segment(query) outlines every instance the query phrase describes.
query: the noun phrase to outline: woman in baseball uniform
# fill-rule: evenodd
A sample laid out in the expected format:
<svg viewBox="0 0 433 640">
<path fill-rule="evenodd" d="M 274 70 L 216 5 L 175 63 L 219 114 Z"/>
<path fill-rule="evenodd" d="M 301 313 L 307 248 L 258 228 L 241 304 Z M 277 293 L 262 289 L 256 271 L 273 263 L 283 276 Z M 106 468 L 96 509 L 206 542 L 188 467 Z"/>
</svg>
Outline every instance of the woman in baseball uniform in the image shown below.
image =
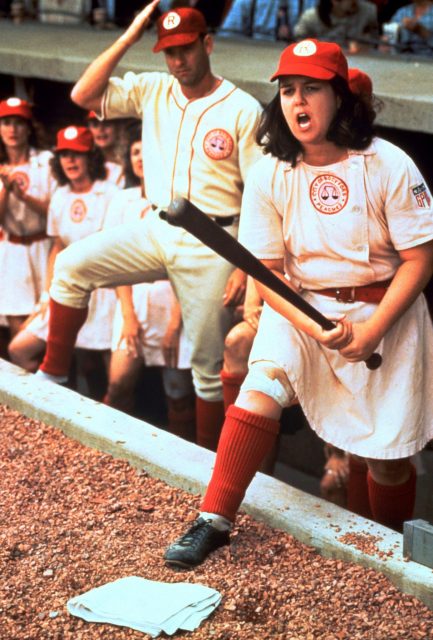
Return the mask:
<svg viewBox="0 0 433 640">
<path fill-rule="evenodd" d="M 52 164 L 52 171 L 60 186 L 56 191 L 50 203 L 48 214 L 47 232 L 54 242 L 49 256 L 47 277 L 44 285 L 47 293 L 51 280 L 54 262 L 57 255 L 68 245 L 98 231 L 103 227 L 109 203 L 119 189 L 105 179 L 106 171 L 102 154 L 95 149 L 91 133 L 87 128 L 71 126 L 57 132 L 57 143 Z M 112 321 L 116 300 L 114 291 L 106 289 L 99 289 L 92 292 L 91 302 L 87 319 L 78 336 L 77 348 L 103 352 L 108 367 L 112 330 Z M 27 325 L 10 344 L 10 354 L 12 361 L 29 371 L 36 371 L 45 348 L 48 330 L 48 296 L 44 296 L 34 316 Z"/>
<path fill-rule="evenodd" d="M 25 101 L 15 97 L 0 102 L 0 224 L 2 228 L 3 238 L 0 242 L 0 267 L 2 275 L 0 282 L 0 314 L 6 316 L 12 337 L 16 334 L 25 318 L 31 313 L 43 290 L 51 242 L 46 233 L 47 212 L 50 199 L 56 186 L 48 164 L 52 155 L 49 151 L 39 151 L 33 121 L 32 107 Z"/>
<path fill-rule="evenodd" d="M 213 550 L 229 542 L 229 530 L 249 483 L 278 435 L 280 412 L 297 396 L 310 425 L 326 442 L 365 459 L 369 468 L 364 488 L 373 519 L 398 530 L 412 516 L 417 476 L 409 457 L 422 449 L 433 434 L 433 329 L 422 292 L 433 271 L 433 212 L 430 192 L 413 161 L 398 147 L 373 135 L 374 113 L 369 103 L 349 90 L 347 61 L 338 45 L 311 39 L 290 45 L 283 52 L 272 80 L 278 80 L 279 92 L 265 110 L 257 135 L 266 154 L 249 173 L 244 193 L 241 218 L 241 241 L 271 270 L 329 318 L 336 320 L 336 328 L 326 331 L 308 317 L 262 285 L 257 285 L 265 303 L 249 362 L 249 371 L 237 400 L 227 411 L 213 474 L 201 507 L 202 513 L 191 529 L 168 549 L 164 557 L 169 565 L 191 566 L 199 563 Z M 384 357 L 381 367 L 370 371 L 363 362 L 376 350 Z"/>
<path fill-rule="evenodd" d="M 160 280 L 153 283 L 142 283 L 132 286 L 123 286 L 116 289 L 118 299 L 113 325 L 112 348 L 108 390 L 105 400 L 107 404 L 128 412 L 133 411 L 135 387 L 143 365 L 162 367 L 162 379 L 168 406 L 169 431 L 193 441 L 195 432 L 195 396 L 192 383 L 190 359 L 190 345 L 183 332 L 179 305 L 168 280 Z M 111 201 L 107 215 L 105 227 L 121 225 L 143 218 L 151 208 L 151 204 L 144 196 L 141 127 L 140 122 L 128 130 L 129 142 L 124 161 L 127 188 L 118 192 Z"/>
<path fill-rule="evenodd" d="M 92 134 L 95 146 L 102 152 L 105 162 L 105 167 L 107 171 L 107 180 L 111 182 L 120 188 L 125 187 L 124 167 L 118 156 L 119 123 L 114 120 L 100 120 L 94 111 L 89 111 L 87 115 L 88 126 Z"/>
</svg>

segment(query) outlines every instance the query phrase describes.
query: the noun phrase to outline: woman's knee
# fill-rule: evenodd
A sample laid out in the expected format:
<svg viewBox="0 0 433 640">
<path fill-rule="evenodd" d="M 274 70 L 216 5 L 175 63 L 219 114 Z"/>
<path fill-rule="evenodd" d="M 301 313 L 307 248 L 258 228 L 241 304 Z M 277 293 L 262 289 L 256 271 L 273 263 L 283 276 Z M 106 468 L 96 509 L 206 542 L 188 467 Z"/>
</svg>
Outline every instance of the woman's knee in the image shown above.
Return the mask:
<svg viewBox="0 0 433 640">
<path fill-rule="evenodd" d="M 400 484 L 406 481 L 411 474 L 412 466 L 411 462 L 409 458 L 405 458 L 401 459 L 387 460 L 367 459 L 366 461 L 370 472 L 375 480 L 380 483 L 389 485 Z"/>
</svg>

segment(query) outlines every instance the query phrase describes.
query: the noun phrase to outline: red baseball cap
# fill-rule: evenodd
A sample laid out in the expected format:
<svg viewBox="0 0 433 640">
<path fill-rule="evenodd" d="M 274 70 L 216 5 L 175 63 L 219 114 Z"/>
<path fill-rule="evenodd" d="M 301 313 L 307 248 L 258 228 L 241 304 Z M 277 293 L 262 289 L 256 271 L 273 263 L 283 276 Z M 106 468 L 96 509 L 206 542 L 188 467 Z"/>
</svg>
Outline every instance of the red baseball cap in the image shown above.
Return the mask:
<svg viewBox="0 0 433 640">
<path fill-rule="evenodd" d="M 188 7 L 182 7 L 165 13 L 157 20 L 157 35 L 158 39 L 156 44 L 153 48 L 153 52 L 158 52 L 169 47 L 186 45 L 195 42 L 201 34 L 207 34 L 207 25 L 204 17 L 202 13 L 196 9 Z"/>
<path fill-rule="evenodd" d="M 281 76 L 288 75 L 300 75 L 322 80 L 329 80 L 338 75 L 348 82 L 348 64 L 340 46 L 335 43 L 319 41 L 315 39 L 311 38 L 292 44 L 285 48 L 280 57 L 278 68 L 271 78 L 272 82 Z"/>
<path fill-rule="evenodd" d="M 59 130 L 57 134 L 57 143 L 54 151 L 68 150 L 83 153 L 91 151 L 94 146 L 92 134 L 88 128 L 84 127 L 69 126 L 69 127 Z"/>
<path fill-rule="evenodd" d="M 29 103 L 28 102 L 17 97 L 11 97 L 7 99 L 0 102 L 0 118 L 11 116 L 17 116 L 25 119 L 32 120 L 32 111 Z"/>
<path fill-rule="evenodd" d="M 349 68 L 348 73 L 348 77 L 349 87 L 352 92 L 357 95 L 364 95 L 370 98 L 372 97 L 373 89 L 373 84 L 371 79 L 369 75 L 363 71 L 357 68 Z"/>
</svg>

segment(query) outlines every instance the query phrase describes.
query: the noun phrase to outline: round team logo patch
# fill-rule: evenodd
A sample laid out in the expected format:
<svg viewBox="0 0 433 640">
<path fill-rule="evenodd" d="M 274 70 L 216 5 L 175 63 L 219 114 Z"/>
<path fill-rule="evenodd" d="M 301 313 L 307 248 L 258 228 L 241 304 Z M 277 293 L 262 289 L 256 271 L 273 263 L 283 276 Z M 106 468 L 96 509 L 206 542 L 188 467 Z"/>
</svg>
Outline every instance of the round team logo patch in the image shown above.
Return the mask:
<svg viewBox="0 0 433 640">
<path fill-rule="evenodd" d="M 347 186 L 341 179 L 334 175 L 330 174 L 324 174 L 315 178 L 310 187 L 310 199 L 316 209 L 321 213 L 328 215 L 332 215 L 338 213 L 344 208 L 348 201 L 349 191 Z"/>
<path fill-rule="evenodd" d="M 72 204 L 70 210 L 70 217 L 73 222 L 78 223 L 82 221 L 85 217 L 87 213 L 87 207 L 85 203 L 82 199 L 76 199 Z"/>
<path fill-rule="evenodd" d="M 232 153 L 234 145 L 233 139 L 229 133 L 222 129 L 213 129 L 206 134 L 203 143 L 203 147 L 206 155 L 215 160 L 220 160 L 228 158 Z"/>
<path fill-rule="evenodd" d="M 300 42 L 294 47 L 293 51 L 294 55 L 300 56 L 304 56 L 304 57 L 313 55 L 317 52 L 317 47 L 315 43 L 311 40 L 305 40 Z"/>
<path fill-rule="evenodd" d="M 25 192 L 29 189 L 30 181 L 29 176 L 25 173 L 21 171 L 19 171 L 12 173 L 10 177 L 10 180 L 15 182 L 23 192 Z"/>
<path fill-rule="evenodd" d="M 173 12 L 169 12 L 163 21 L 163 25 L 164 29 L 169 30 L 174 29 L 179 25 L 181 20 L 180 16 L 177 13 Z"/>
</svg>

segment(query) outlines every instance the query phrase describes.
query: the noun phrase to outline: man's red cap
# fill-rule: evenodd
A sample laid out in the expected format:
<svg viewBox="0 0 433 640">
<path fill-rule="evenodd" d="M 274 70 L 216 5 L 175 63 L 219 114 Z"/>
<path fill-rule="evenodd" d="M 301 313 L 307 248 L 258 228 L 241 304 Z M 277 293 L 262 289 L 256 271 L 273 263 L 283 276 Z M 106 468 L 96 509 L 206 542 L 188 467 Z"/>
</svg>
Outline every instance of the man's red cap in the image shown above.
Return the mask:
<svg viewBox="0 0 433 640">
<path fill-rule="evenodd" d="M 32 111 L 30 106 L 28 102 L 19 98 L 15 97 L 11 97 L 7 99 L 0 102 L 0 118 L 11 116 L 17 116 L 28 120 L 32 120 Z"/>
<path fill-rule="evenodd" d="M 349 68 L 348 75 L 349 87 L 354 94 L 362 96 L 363 95 L 368 98 L 372 98 L 373 88 L 373 84 L 371 79 L 369 75 L 361 70 L 357 68 Z"/>
<path fill-rule="evenodd" d="M 69 126 L 69 127 L 59 130 L 57 134 L 57 143 L 54 151 L 68 150 L 83 153 L 91 151 L 94 147 L 93 136 L 88 128 L 84 127 Z"/>
<path fill-rule="evenodd" d="M 335 43 L 325 42 L 319 41 L 311 38 L 289 45 L 281 54 L 277 71 L 271 76 L 271 82 L 282 76 L 289 75 L 300 75 L 322 80 L 329 80 L 338 75 L 348 82 L 348 66 L 347 61 L 339 45 Z"/>
<path fill-rule="evenodd" d="M 202 13 L 194 8 L 186 7 L 182 7 L 165 13 L 157 20 L 157 35 L 158 39 L 156 44 L 153 48 L 153 52 L 158 52 L 169 47 L 186 45 L 195 42 L 201 34 L 207 34 L 207 27 L 205 19 Z"/>
</svg>

